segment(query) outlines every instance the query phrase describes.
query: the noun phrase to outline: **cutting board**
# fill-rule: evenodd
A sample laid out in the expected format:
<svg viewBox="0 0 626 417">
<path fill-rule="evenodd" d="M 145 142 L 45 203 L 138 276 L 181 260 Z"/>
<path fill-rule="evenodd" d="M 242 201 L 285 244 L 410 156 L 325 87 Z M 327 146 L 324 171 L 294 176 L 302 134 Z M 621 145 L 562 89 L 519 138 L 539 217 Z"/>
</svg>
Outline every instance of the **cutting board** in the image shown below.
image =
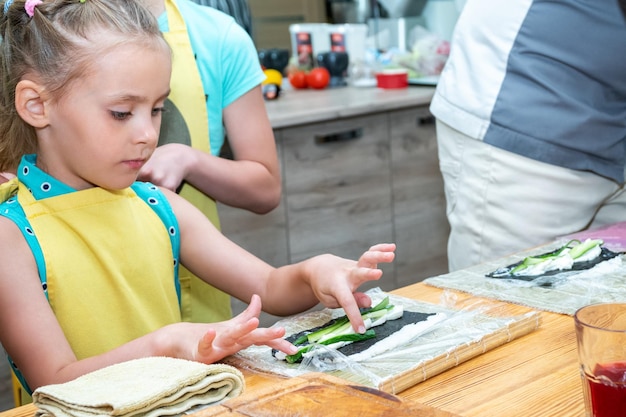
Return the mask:
<svg viewBox="0 0 626 417">
<path fill-rule="evenodd" d="M 193 414 L 193 417 L 289 417 L 295 416 L 304 417 L 364 417 L 369 416 L 410 417 L 458 417 L 457 415 L 404 399 L 373 388 L 353 384 L 348 381 L 322 373 L 310 373 L 302 376 L 286 379 L 264 390 L 257 390 L 228 401 L 218 406 L 211 407 Z"/>
</svg>

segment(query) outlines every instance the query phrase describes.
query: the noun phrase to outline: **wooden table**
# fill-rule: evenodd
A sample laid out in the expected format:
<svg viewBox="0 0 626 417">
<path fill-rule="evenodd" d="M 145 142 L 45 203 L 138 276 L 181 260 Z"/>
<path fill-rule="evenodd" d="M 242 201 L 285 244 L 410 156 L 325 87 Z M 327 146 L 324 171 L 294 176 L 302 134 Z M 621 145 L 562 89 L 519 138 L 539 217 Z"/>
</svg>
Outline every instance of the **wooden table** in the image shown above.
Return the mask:
<svg viewBox="0 0 626 417">
<path fill-rule="evenodd" d="M 535 331 L 485 353 L 402 392 L 399 396 L 467 417 L 505 416 L 509 417 L 550 416 L 566 417 L 575 416 L 584 416 L 584 405 L 581 380 L 578 368 L 577 350 L 573 317 L 542 311 L 540 328 Z M 438 304 L 442 291 L 421 283 L 393 291 L 400 295 Z M 529 310 L 524 307 L 511 305 L 511 314 L 520 314 Z M 473 297 L 456 291 L 460 299 Z"/>
<path fill-rule="evenodd" d="M 450 369 L 400 393 L 400 397 L 466 417 L 505 416 L 509 417 L 548 416 L 568 417 L 585 415 L 580 376 L 578 370 L 576 344 L 573 317 L 542 311 L 541 316 L 542 323 L 539 329 Z M 395 294 L 432 303 L 439 303 L 443 290 L 419 283 L 393 291 Z M 265 389 L 271 384 L 275 384 L 281 378 L 245 372 L 246 376 L 247 394 Z M 35 408 L 31 404 L 1 413 L 0 417 L 33 417 Z M 510 315 L 521 314 L 530 310 L 524 307 L 510 304 Z M 463 293 L 455 293 L 460 302 L 473 297 Z"/>
</svg>

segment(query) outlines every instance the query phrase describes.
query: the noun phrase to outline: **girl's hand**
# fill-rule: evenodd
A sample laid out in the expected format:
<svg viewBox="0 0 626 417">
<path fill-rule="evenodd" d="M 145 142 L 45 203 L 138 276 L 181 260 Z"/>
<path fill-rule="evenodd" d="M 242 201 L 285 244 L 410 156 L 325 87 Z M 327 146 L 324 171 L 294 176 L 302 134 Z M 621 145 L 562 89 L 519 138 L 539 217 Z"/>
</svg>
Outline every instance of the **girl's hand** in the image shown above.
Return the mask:
<svg viewBox="0 0 626 417">
<path fill-rule="evenodd" d="M 383 273 L 378 267 L 378 263 L 387 263 L 392 262 L 395 256 L 396 244 L 378 244 L 373 246 L 359 258 L 356 262 L 330 255 L 322 255 L 312 259 L 311 287 L 317 298 L 328 308 L 343 308 L 355 331 L 363 334 L 366 330 L 360 313 L 359 308 L 366 308 L 371 306 L 371 299 L 365 293 L 355 291 L 365 282 L 379 279 Z"/>
<path fill-rule="evenodd" d="M 247 309 L 237 316 L 227 321 L 207 324 L 189 323 L 183 323 L 172 325 L 169 329 L 177 329 L 176 334 L 168 333 L 167 338 L 176 344 L 176 348 L 169 351 L 166 355 L 211 364 L 253 345 L 266 345 L 272 348 L 282 351 L 287 354 L 293 354 L 298 351 L 292 344 L 283 339 L 285 332 L 284 328 L 279 327 L 265 328 L 259 328 L 259 316 L 261 309 L 261 302 L 258 295 L 254 295 Z M 194 337 L 193 344 L 188 351 L 184 345 L 190 337 Z"/>
</svg>

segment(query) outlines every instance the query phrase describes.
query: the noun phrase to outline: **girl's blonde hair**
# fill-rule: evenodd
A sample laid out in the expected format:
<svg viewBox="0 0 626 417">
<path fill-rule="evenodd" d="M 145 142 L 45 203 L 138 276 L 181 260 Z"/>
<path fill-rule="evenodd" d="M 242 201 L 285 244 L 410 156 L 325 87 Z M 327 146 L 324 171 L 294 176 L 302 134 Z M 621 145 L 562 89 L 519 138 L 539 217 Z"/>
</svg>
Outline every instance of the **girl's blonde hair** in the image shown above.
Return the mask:
<svg viewBox="0 0 626 417">
<path fill-rule="evenodd" d="M 138 0 L 45 0 L 35 7 L 32 17 L 26 12 L 24 0 L 9 1 L 3 3 L 5 12 L 0 18 L 1 51 L 0 62 L 0 172 L 16 169 L 22 155 L 37 152 L 37 142 L 34 128 L 23 121 L 17 113 L 15 106 L 15 91 L 18 82 L 27 74 L 36 75 L 55 100 L 61 97 L 66 87 L 73 81 L 87 72 L 92 58 L 103 51 L 102 45 L 96 46 L 88 41 L 88 35 L 97 31 L 122 35 L 111 37 L 111 44 L 103 49 L 112 48 L 121 43 L 134 42 L 152 43 L 157 38 L 164 42 L 155 17 Z"/>
</svg>

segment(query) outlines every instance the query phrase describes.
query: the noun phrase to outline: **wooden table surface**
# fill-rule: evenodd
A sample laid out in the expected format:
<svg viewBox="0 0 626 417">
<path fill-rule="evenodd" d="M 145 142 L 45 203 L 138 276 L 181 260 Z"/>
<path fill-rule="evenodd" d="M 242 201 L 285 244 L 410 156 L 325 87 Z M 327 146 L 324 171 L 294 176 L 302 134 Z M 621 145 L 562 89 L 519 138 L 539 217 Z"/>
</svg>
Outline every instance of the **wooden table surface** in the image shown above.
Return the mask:
<svg viewBox="0 0 626 417">
<path fill-rule="evenodd" d="M 541 326 L 535 331 L 487 352 L 402 392 L 399 396 L 467 417 L 505 416 L 510 417 L 551 416 L 560 417 L 584 417 L 584 404 L 581 379 L 578 366 L 577 349 L 573 317 L 549 312 L 541 312 Z M 442 290 L 423 284 L 417 284 L 393 291 L 399 295 L 439 304 Z M 519 314 L 529 311 L 526 307 L 511 305 L 511 315 Z M 460 300 L 473 298 L 466 293 L 450 292 L 458 295 Z"/>
<path fill-rule="evenodd" d="M 585 415 L 581 381 L 578 369 L 573 317 L 542 311 L 541 316 L 541 326 L 535 331 L 487 352 L 399 393 L 400 397 L 466 417 L 505 416 L 509 417 L 548 416 L 568 417 L 573 416 L 579 417 Z M 393 291 L 398 295 L 438 304 L 443 290 L 419 283 Z M 246 376 L 246 395 L 265 388 L 275 383 L 282 378 L 243 371 Z M 1 413 L 0 417 L 32 417 L 36 408 L 31 405 L 27 405 Z M 455 294 L 459 303 L 476 298 L 466 294 L 448 291 L 446 295 Z M 510 315 L 521 314 L 530 310 L 524 307 L 510 304 Z"/>
</svg>

